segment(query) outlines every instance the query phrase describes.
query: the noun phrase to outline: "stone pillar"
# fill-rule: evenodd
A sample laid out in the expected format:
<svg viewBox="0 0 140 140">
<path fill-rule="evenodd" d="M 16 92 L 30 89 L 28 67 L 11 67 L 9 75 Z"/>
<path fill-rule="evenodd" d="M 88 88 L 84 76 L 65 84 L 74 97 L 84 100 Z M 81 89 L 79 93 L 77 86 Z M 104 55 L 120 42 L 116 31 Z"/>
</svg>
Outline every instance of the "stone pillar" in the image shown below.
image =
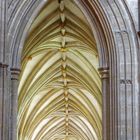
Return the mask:
<svg viewBox="0 0 140 140">
<path fill-rule="evenodd" d="M 17 138 L 17 116 L 18 100 L 18 92 L 17 94 L 18 90 L 18 82 L 19 84 L 18 79 L 19 75 L 20 71 L 21 70 L 14 68 L 9 69 L 11 70 L 11 128 L 10 133 L 11 131 L 11 137 L 10 135 L 11 139 L 9 140 L 16 140 Z"/>
<path fill-rule="evenodd" d="M 140 0 L 138 0 L 138 34 L 140 38 Z"/>
<path fill-rule="evenodd" d="M 9 138 L 9 115 L 10 109 L 9 110 L 10 103 L 9 105 L 10 97 L 8 87 L 9 87 L 8 80 L 8 65 L 0 63 L 0 140 L 8 140 Z"/>
<path fill-rule="evenodd" d="M 110 88 L 109 84 L 110 86 L 109 79 L 109 68 L 105 67 L 100 68 L 98 69 L 101 76 L 102 84 L 102 102 L 103 106 L 102 115 L 103 128 L 102 132 L 103 134 L 103 138 L 101 139 L 106 140 L 111 140 L 110 135 Z"/>
<path fill-rule="evenodd" d="M 3 118 L 3 73 L 2 64 L 0 64 L 0 140 L 2 140 L 3 130 L 2 131 L 3 126 L 2 122 Z"/>
</svg>

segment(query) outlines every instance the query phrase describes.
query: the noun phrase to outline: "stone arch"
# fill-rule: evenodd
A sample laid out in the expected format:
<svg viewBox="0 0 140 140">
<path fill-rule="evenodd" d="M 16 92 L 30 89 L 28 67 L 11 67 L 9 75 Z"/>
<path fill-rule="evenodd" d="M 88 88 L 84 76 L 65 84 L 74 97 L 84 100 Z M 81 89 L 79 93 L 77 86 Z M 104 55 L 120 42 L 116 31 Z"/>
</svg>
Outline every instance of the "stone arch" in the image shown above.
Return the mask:
<svg viewBox="0 0 140 140">
<path fill-rule="evenodd" d="M 101 2 L 93 1 L 94 2 L 79 0 L 81 1 L 75 1 L 86 15 L 93 29 L 94 34 L 96 38 L 98 50 L 100 55 L 100 71 L 102 76 L 104 101 L 104 130 L 104 140 L 127 139 L 127 138 L 134 139 L 139 139 L 138 133 L 139 129 L 136 124 L 139 123 L 138 118 L 136 118 L 139 109 L 138 105 L 139 101 L 137 100 L 134 104 L 134 99 L 138 99 L 138 84 L 137 73 L 138 75 L 137 66 L 137 50 L 138 42 L 135 29 L 133 23 L 133 21 L 130 14 L 126 3 L 119 1 L 110 1 L 112 2 L 104 1 L 99 1 Z M 42 7 L 47 1 L 37 0 L 39 1 L 21 1 L 17 3 L 12 2 L 10 6 L 12 7 L 14 5 L 17 10 L 17 12 L 11 9 L 11 17 L 16 17 L 9 19 L 9 35 L 8 33 L 9 41 L 9 46 L 10 50 L 5 55 L 10 57 L 7 60 L 11 68 L 11 74 L 13 78 L 16 72 L 20 70 L 20 57 L 22 49 L 24 45 L 24 41 L 29 28 L 35 17 Z M 13 86 L 14 93 L 18 87 Z M 134 128 L 137 130 L 134 133 Z M 110 123 L 106 124 L 108 120 Z M 16 79 L 15 77 L 11 80 Z M 105 104 L 108 102 L 110 104 Z"/>
</svg>

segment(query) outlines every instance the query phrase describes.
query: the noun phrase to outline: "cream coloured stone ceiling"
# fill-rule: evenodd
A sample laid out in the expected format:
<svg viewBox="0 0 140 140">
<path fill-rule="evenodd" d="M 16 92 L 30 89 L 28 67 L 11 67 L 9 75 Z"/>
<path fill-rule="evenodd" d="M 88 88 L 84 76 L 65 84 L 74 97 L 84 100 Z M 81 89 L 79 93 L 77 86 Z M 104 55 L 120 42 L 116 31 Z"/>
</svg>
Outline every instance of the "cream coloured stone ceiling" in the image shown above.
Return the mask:
<svg viewBox="0 0 140 140">
<path fill-rule="evenodd" d="M 90 27 L 84 15 L 75 3 L 71 0 L 50 0 L 39 13 L 31 27 L 25 43 L 22 56 L 22 64 L 18 94 L 18 140 L 102 140 L 102 106 L 101 83 L 100 77 L 98 71 L 98 54 L 95 40 Z"/>
</svg>

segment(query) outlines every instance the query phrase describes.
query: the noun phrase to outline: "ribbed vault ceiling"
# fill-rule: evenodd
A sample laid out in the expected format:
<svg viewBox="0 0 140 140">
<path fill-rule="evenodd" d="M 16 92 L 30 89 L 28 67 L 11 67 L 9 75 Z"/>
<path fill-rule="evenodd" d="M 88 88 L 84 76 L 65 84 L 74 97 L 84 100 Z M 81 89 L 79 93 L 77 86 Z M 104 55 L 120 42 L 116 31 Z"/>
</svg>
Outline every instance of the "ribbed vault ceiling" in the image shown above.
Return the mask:
<svg viewBox="0 0 140 140">
<path fill-rule="evenodd" d="M 72 0 L 50 0 L 39 13 L 31 27 L 25 43 L 22 56 L 22 65 L 20 79 L 18 101 L 18 139 L 21 140 L 101 140 L 102 126 L 102 105 L 101 82 L 97 68 L 98 68 L 98 55 L 95 40 L 90 27 L 84 15 Z"/>
</svg>

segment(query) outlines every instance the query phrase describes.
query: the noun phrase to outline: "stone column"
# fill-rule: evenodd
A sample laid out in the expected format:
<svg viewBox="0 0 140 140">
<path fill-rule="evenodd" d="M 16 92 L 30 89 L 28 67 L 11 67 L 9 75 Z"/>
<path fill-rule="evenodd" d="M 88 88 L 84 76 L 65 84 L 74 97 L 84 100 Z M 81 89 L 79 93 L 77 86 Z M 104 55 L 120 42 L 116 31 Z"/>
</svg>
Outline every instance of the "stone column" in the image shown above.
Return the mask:
<svg viewBox="0 0 140 140">
<path fill-rule="evenodd" d="M 3 130 L 2 131 L 3 126 L 2 122 L 3 116 L 3 73 L 2 64 L 0 64 L 0 140 L 2 140 Z"/>
<path fill-rule="evenodd" d="M 102 104 L 103 108 L 102 113 L 103 131 L 102 129 L 103 137 L 102 139 L 104 140 L 108 140 L 112 139 L 110 137 L 110 88 L 109 84 L 110 86 L 109 79 L 109 68 L 105 67 L 100 68 L 98 69 L 101 76 L 102 84 Z"/>
<path fill-rule="evenodd" d="M 8 65 L 0 63 L 0 140 L 8 140 L 9 138 L 9 112 L 10 112 L 9 108 L 10 104 L 9 105 L 10 99 L 9 91 L 8 88 L 9 90 L 8 80 L 9 76 L 8 78 Z"/>
<path fill-rule="evenodd" d="M 19 84 L 18 79 L 19 75 L 20 71 L 21 70 L 14 68 L 9 69 L 11 70 L 11 131 L 10 129 L 11 133 L 11 137 L 10 135 L 11 139 L 9 140 L 16 140 L 17 138 L 17 116 L 18 100 L 18 82 Z"/>
</svg>

